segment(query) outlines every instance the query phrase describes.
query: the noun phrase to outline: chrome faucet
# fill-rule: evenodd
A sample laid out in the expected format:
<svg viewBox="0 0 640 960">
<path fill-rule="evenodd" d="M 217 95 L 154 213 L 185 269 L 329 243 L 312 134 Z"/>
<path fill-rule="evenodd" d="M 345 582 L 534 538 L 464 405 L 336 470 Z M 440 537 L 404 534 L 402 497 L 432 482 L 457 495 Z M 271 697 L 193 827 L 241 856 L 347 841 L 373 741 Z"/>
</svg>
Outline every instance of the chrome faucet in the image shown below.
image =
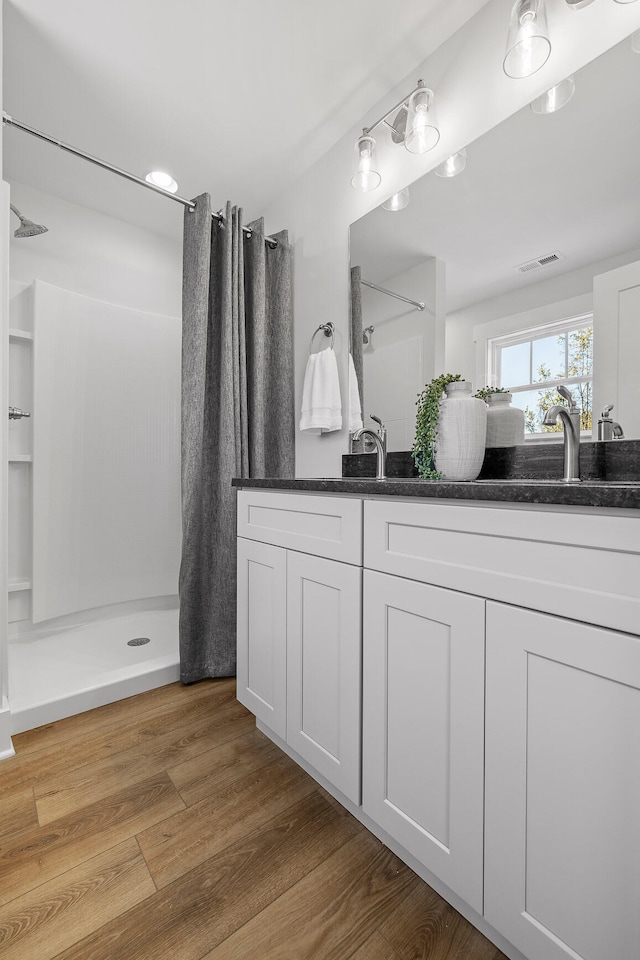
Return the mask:
<svg viewBox="0 0 640 960">
<path fill-rule="evenodd" d="M 614 439 L 624 439 L 624 434 L 620 424 L 612 420 L 610 416 L 610 411 L 614 408 L 614 404 L 609 404 L 604 409 L 600 417 L 597 422 L 597 439 L 600 441 L 608 441 Z"/>
<path fill-rule="evenodd" d="M 564 459 L 563 482 L 570 483 L 580 482 L 580 410 L 574 402 L 568 387 L 561 385 L 557 389 L 558 393 L 568 401 L 568 406 L 557 404 L 548 409 L 543 420 L 544 425 L 553 425 L 560 419 L 562 423 L 564 435 Z"/>
<path fill-rule="evenodd" d="M 376 449 L 376 480 L 382 480 L 386 479 L 386 442 L 382 439 L 378 433 L 370 429 L 361 428 L 352 433 L 352 438 L 356 441 L 362 438 L 369 438 L 374 442 Z"/>
<path fill-rule="evenodd" d="M 379 437 L 381 441 L 385 458 L 386 458 L 387 446 L 387 430 L 385 425 L 381 419 L 377 416 L 372 414 L 371 413 L 370 418 L 379 425 L 377 431 Z"/>
</svg>

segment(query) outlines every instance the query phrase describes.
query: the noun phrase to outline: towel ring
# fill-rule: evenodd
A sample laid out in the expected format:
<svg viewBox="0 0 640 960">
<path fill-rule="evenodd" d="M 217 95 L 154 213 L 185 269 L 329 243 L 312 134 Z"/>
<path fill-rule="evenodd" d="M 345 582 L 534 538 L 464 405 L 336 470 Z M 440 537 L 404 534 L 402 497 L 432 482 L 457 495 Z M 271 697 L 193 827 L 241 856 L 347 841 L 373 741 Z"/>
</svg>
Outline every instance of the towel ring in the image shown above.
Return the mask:
<svg viewBox="0 0 640 960">
<path fill-rule="evenodd" d="M 333 322 L 330 321 L 319 325 L 314 332 L 311 337 L 309 345 L 309 353 L 311 356 L 314 338 L 319 331 L 323 331 L 325 336 L 331 338 L 331 342 L 330 346 L 333 350 L 335 338 L 335 327 Z"/>
</svg>

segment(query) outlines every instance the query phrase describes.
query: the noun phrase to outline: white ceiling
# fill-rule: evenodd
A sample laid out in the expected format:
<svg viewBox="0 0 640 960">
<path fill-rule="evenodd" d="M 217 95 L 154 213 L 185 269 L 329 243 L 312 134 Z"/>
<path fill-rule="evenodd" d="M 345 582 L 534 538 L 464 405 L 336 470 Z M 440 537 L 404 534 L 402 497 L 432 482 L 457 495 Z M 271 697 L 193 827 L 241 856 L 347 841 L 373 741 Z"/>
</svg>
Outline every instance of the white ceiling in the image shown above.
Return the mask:
<svg viewBox="0 0 640 960">
<path fill-rule="evenodd" d="M 189 198 L 207 190 L 217 207 L 229 199 L 244 206 L 246 220 L 258 215 L 338 140 L 399 81 L 484 5 L 488 0 L 252 0 L 108 0 L 4 0 L 4 110 L 16 119 L 141 177 L 151 169 L 166 169 L 179 181 L 179 195 Z M 181 236 L 181 207 L 6 126 L 4 132 L 4 176 L 175 237 Z"/>
<path fill-rule="evenodd" d="M 435 255 L 446 262 L 447 308 L 450 312 L 640 247 L 640 55 L 632 51 L 629 38 L 582 69 L 575 77 L 576 89 L 573 99 L 554 115 L 538 116 L 527 107 L 469 146 L 467 169 L 456 178 L 442 179 L 430 173 L 410 187 L 410 205 L 394 214 L 379 207 L 350 228 L 351 262 L 361 264 L 363 278 L 380 284 Z M 558 250 L 565 259 L 524 275 L 515 269 L 519 265 Z"/>
</svg>

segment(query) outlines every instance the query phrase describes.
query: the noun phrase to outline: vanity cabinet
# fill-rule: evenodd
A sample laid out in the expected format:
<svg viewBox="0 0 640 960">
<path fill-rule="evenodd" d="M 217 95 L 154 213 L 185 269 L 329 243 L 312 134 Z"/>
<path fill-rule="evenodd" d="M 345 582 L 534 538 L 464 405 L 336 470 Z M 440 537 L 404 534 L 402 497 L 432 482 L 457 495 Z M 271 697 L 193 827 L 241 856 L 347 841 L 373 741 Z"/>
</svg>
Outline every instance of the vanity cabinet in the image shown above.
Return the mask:
<svg viewBox="0 0 640 960">
<path fill-rule="evenodd" d="M 246 500 L 240 512 L 238 697 L 300 756 L 357 805 L 362 768 L 362 809 L 350 808 L 430 882 L 509 956 L 531 960 L 639 960 L 640 943 L 640 512 L 477 503 L 372 496 L 362 500 L 269 492 L 267 501 Z M 256 498 L 259 491 L 242 491 L 240 498 Z"/>
<path fill-rule="evenodd" d="M 362 607 L 361 524 L 362 505 L 359 500 L 241 492 L 238 498 L 238 531 L 250 535 L 238 538 L 238 636 L 237 697 L 266 726 L 355 804 L 361 801 L 361 611 Z"/>
<path fill-rule="evenodd" d="M 486 797 L 485 918 L 531 960 L 605 960 L 638 960 L 640 948 L 640 637 L 501 604 L 487 603 L 486 728 Z"/>
<path fill-rule="evenodd" d="M 363 720 L 363 811 L 477 911 L 482 913 L 483 856 L 484 647 L 484 601 L 475 597 L 367 570 L 364 576 Z"/>
</svg>

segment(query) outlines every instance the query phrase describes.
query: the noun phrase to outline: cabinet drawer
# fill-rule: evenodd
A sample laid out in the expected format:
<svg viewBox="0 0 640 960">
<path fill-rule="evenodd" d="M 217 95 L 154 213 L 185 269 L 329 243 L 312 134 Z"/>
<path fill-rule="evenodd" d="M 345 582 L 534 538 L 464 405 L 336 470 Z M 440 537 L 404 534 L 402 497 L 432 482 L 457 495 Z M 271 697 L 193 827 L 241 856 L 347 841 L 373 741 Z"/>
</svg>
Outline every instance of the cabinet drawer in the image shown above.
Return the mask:
<svg viewBox="0 0 640 960">
<path fill-rule="evenodd" d="M 326 558 L 358 565 L 362 564 L 362 502 L 358 499 L 324 496 L 309 496 L 297 494 L 257 491 L 238 492 L 238 509 L 237 528 L 238 536 L 267 543 Z"/>
<path fill-rule="evenodd" d="M 640 633 L 640 517 L 564 511 L 530 507 L 519 508 L 377 501 L 365 502 L 365 567 L 454 589 L 632 633 Z"/>
</svg>

